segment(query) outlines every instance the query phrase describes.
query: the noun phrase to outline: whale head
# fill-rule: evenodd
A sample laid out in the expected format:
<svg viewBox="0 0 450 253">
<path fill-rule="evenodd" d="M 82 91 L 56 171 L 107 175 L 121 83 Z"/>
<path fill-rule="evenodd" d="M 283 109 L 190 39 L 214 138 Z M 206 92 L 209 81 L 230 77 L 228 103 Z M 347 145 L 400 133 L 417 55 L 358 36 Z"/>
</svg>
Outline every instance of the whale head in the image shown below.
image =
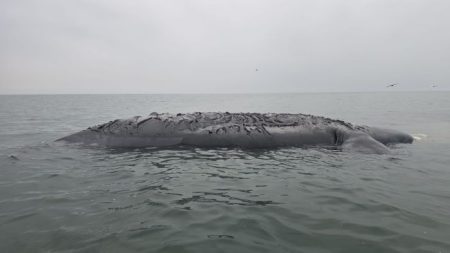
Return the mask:
<svg viewBox="0 0 450 253">
<path fill-rule="evenodd" d="M 414 139 L 412 136 L 406 133 L 400 131 L 389 129 L 378 128 L 374 127 L 370 127 L 367 132 L 371 137 L 380 142 L 386 145 L 388 144 L 405 143 L 412 143 Z"/>
</svg>

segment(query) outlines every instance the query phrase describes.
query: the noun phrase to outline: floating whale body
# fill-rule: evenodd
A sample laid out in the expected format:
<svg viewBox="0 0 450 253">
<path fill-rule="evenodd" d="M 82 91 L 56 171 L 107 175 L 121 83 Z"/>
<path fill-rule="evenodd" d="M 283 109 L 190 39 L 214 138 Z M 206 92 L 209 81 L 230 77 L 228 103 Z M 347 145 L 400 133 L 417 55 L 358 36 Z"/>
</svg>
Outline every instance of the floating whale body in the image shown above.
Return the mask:
<svg viewBox="0 0 450 253">
<path fill-rule="evenodd" d="M 58 140 L 75 143 L 92 144 L 109 147 L 163 147 L 186 146 L 205 147 L 209 148 L 218 147 L 267 148 L 290 146 L 304 147 L 313 146 L 335 147 L 367 153 L 390 153 L 387 145 L 399 143 L 413 143 L 412 135 L 393 130 L 354 125 L 346 122 L 312 115 L 280 113 L 245 113 L 197 112 L 184 114 L 152 113 L 147 117 L 136 116 L 128 119 L 118 119 L 104 124 L 98 125 L 60 139 Z"/>
</svg>

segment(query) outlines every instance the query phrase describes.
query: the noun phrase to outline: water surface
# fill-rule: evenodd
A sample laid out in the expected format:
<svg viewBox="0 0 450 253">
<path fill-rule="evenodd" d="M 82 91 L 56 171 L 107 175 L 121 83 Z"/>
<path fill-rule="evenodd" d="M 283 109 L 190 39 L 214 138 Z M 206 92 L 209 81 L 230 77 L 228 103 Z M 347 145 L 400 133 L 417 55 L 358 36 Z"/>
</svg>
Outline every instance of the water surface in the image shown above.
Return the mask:
<svg viewBox="0 0 450 253">
<path fill-rule="evenodd" d="M 412 92 L 408 93 L 367 93 L 220 95 L 74 95 L 0 96 L 0 252 L 450 252 L 450 131 L 450 92 Z M 369 155 L 316 148 L 307 149 L 295 148 L 248 150 L 234 149 L 119 149 L 89 148 L 52 142 L 57 138 L 109 120 L 155 112 L 227 111 L 234 112 L 282 112 L 315 114 L 367 125 L 393 128 L 414 134 L 422 138 L 411 145 L 395 146 L 391 155 Z"/>
</svg>

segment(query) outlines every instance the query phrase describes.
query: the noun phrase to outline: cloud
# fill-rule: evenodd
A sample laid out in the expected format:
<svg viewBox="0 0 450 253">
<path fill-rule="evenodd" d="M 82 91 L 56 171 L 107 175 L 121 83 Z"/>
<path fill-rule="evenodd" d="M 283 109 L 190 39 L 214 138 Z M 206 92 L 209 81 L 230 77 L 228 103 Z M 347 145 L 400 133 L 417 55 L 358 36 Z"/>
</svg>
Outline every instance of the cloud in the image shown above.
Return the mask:
<svg viewBox="0 0 450 253">
<path fill-rule="evenodd" d="M 360 91 L 383 90 L 386 83 L 398 82 L 400 90 L 428 89 L 433 83 L 444 89 L 449 82 L 450 52 L 450 18 L 446 13 L 450 6 L 450 2 L 442 0 L 426 1 L 349 0 L 343 1 L 270 1 L 266 0 L 230 1 L 95 1 L 5 0 L 0 3 L 0 27 L 2 38 L 0 42 L 0 93 L 179 93 L 344 91 Z"/>
</svg>

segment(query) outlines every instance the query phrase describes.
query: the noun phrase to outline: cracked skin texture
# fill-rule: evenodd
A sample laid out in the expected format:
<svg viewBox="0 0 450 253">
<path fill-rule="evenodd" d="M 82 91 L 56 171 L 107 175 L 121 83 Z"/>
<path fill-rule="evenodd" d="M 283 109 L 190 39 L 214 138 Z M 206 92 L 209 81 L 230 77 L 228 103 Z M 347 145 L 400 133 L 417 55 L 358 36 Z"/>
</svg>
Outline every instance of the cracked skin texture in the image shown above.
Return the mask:
<svg viewBox="0 0 450 253">
<path fill-rule="evenodd" d="M 179 146 L 220 147 L 265 148 L 287 146 L 341 146 L 349 149 L 356 147 L 361 150 L 368 150 L 368 153 L 388 153 L 386 145 L 394 143 L 412 143 L 412 136 L 393 130 L 375 128 L 354 125 L 343 121 L 317 116 L 302 114 L 276 113 L 244 113 L 198 112 L 184 114 L 152 113 L 146 117 L 137 116 L 127 119 L 118 119 L 104 124 L 98 125 L 60 139 L 64 141 L 115 147 L 145 147 L 152 146 L 156 147 Z"/>
</svg>

